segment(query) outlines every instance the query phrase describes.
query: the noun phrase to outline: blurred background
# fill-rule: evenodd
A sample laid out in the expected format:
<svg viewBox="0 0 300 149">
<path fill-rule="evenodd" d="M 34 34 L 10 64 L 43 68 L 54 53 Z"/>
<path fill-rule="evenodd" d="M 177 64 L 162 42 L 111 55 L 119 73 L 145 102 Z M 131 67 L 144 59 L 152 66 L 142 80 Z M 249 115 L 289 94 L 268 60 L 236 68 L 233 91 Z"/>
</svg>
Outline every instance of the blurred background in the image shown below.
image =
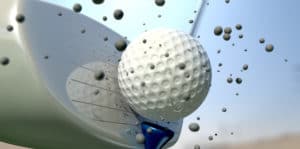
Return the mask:
<svg viewBox="0 0 300 149">
<path fill-rule="evenodd" d="M 153 11 L 156 15 L 161 14 L 161 18 L 146 16 L 137 20 L 129 20 L 133 24 L 139 23 L 141 28 L 132 28 L 128 31 L 129 24 L 116 24 L 112 18 L 113 8 L 124 5 L 128 11 L 124 10 L 124 14 L 136 12 L 131 8 L 138 7 L 133 3 L 121 2 L 113 6 L 106 3 L 100 6 L 95 7 L 91 1 L 68 0 L 64 1 L 58 0 L 47 0 L 48 2 L 57 4 L 71 9 L 75 3 L 80 3 L 83 7 L 83 14 L 109 26 L 113 29 L 132 40 L 142 31 L 160 26 L 175 27 L 191 33 L 198 38 L 207 52 L 213 68 L 213 74 L 212 87 L 206 100 L 199 109 L 185 119 L 180 139 L 172 149 L 193 148 L 197 143 L 203 149 L 213 149 L 217 148 L 228 149 L 299 149 L 300 145 L 300 103 L 300 58 L 300 51 L 297 45 L 300 40 L 299 36 L 300 32 L 299 9 L 300 1 L 289 0 L 285 1 L 277 0 L 254 0 L 248 1 L 230 0 L 227 4 L 226 0 L 203 0 L 177 1 L 177 5 L 184 5 L 186 11 L 181 10 L 183 20 L 176 20 L 176 16 L 167 16 L 174 14 L 179 14 L 177 9 L 168 9 L 168 0 L 163 8 L 155 10 L 152 6 L 144 12 Z M 228 27 L 232 29 L 230 41 L 225 41 L 222 36 L 215 36 L 214 31 L 216 26 Z M 200 130 L 196 132 L 189 131 L 189 124 L 194 122 L 200 125 Z M 274 48 L 273 52 L 267 52 L 265 48 L 267 44 L 272 44 Z M 0 148 L 12 149 L 17 147 L 1 143 Z M 195 9 L 199 15 L 197 20 L 193 13 Z M 107 16 L 108 20 L 103 23 L 102 16 Z M 243 25 L 241 30 L 236 29 L 237 24 Z M 243 79 L 241 84 L 236 83 L 237 78 Z M 259 43 L 260 38 L 265 38 L 265 43 Z M 247 70 L 242 70 L 245 64 L 249 66 Z M 228 77 L 233 79 L 232 83 L 227 82 Z M 190 19 L 195 21 L 189 24 Z M 160 19 L 168 24 L 161 23 Z M 171 4 L 175 5 L 174 0 Z"/>
</svg>

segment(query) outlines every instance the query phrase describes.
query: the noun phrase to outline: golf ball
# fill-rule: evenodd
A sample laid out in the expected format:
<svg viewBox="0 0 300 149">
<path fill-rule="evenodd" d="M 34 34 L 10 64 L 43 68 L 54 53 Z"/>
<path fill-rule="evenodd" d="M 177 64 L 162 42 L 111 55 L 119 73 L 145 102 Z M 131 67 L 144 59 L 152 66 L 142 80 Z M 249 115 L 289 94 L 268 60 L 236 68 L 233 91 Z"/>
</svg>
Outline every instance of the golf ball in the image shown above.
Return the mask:
<svg viewBox="0 0 300 149">
<path fill-rule="evenodd" d="M 122 94 L 127 100 L 130 106 L 139 114 L 150 119 L 162 121 L 175 121 L 185 117 L 197 109 L 204 100 L 208 93 L 211 83 L 211 66 L 207 54 L 204 50 L 199 42 L 190 35 L 183 32 L 171 29 L 162 29 L 155 29 L 141 34 L 137 39 L 130 43 L 126 50 L 123 53 L 118 68 L 118 81 Z"/>
</svg>

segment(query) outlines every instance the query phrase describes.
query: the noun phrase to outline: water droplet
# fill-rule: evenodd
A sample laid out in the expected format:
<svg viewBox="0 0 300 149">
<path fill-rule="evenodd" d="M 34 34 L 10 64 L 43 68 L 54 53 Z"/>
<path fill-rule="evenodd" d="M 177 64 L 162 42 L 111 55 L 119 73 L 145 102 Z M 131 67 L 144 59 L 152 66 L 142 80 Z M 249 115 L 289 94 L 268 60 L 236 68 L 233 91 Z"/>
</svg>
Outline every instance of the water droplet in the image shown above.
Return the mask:
<svg viewBox="0 0 300 149">
<path fill-rule="evenodd" d="M 139 133 L 136 135 L 136 142 L 139 144 L 144 144 L 145 140 L 145 138 L 143 134 Z"/>
<path fill-rule="evenodd" d="M 105 73 L 101 70 L 96 72 L 95 71 L 94 78 L 98 81 L 100 81 L 104 79 L 105 75 Z"/>
<path fill-rule="evenodd" d="M 10 59 L 7 57 L 2 57 L 0 60 L 1 65 L 5 66 L 9 64 L 10 63 Z"/>
<path fill-rule="evenodd" d="M 19 23 L 23 23 L 25 20 L 25 16 L 22 14 L 18 14 L 16 17 L 16 21 Z"/>
<path fill-rule="evenodd" d="M 14 28 L 13 27 L 12 25 L 9 25 L 6 27 L 7 31 L 12 32 Z"/>
<path fill-rule="evenodd" d="M 189 124 L 189 128 L 192 132 L 196 132 L 199 131 L 200 127 L 197 123 L 193 123 Z"/>
<path fill-rule="evenodd" d="M 232 31 L 231 27 L 227 27 L 224 29 L 224 33 L 229 34 L 233 33 L 232 32 Z"/>
<path fill-rule="evenodd" d="M 123 51 L 127 48 L 127 44 L 124 40 L 120 40 L 115 43 L 115 48 L 119 51 Z"/>
<path fill-rule="evenodd" d="M 196 144 L 194 147 L 194 149 L 200 149 L 200 145 Z"/>
<path fill-rule="evenodd" d="M 100 92 L 98 89 L 93 92 L 94 95 L 98 95 Z"/>
<path fill-rule="evenodd" d="M 241 30 L 242 29 L 242 25 L 241 24 L 237 24 L 236 27 L 237 30 Z"/>
<path fill-rule="evenodd" d="M 227 108 L 225 107 L 223 107 L 222 110 L 222 112 L 227 112 Z"/>
<path fill-rule="evenodd" d="M 149 127 L 147 130 L 147 133 L 150 133 L 148 134 L 152 133 L 153 129 L 152 131 L 152 128 Z"/>
<path fill-rule="evenodd" d="M 241 40 L 243 38 L 243 34 L 240 34 L 239 37 Z"/>
<path fill-rule="evenodd" d="M 274 46 L 271 44 L 267 44 L 265 48 L 266 51 L 268 52 L 272 52 L 274 50 Z"/>
<path fill-rule="evenodd" d="M 243 70 L 248 70 L 248 65 L 246 64 L 243 65 Z"/>
<path fill-rule="evenodd" d="M 145 39 L 142 41 L 145 45 L 147 42 L 147 40 Z"/>
<path fill-rule="evenodd" d="M 184 70 L 186 66 L 184 63 L 181 63 L 178 65 L 179 69 Z"/>
<path fill-rule="evenodd" d="M 165 0 L 155 0 L 155 4 L 158 6 L 163 6 L 165 4 Z"/>
<path fill-rule="evenodd" d="M 242 79 L 240 78 L 236 78 L 236 82 L 237 84 L 241 84 L 242 83 Z"/>
<path fill-rule="evenodd" d="M 233 80 L 230 76 L 229 78 L 228 76 L 227 81 L 229 84 L 233 82 Z"/>
<path fill-rule="evenodd" d="M 107 16 L 103 16 L 102 20 L 105 21 L 107 21 Z"/>
<path fill-rule="evenodd" d="M 226 41 L 229 41 L 231 37 L 231 35 L 226 33 L 223 35 L 223 39 Z"/>
<path fill-rule="evenodd" d="M 114 15 L 113 13 L 115 19 L 118 20 L 122 19 L 124 15 L 123 11 L 120 9 L 118 9 L 114 11 Z"/>
<path fill-rule="evenodd" d="M 155 65 L 151 64 L 150 67 L 151 70 L 155 69 Z"/>
<path fill-rule="evenodd" d="M 78 3 L 76 4 L 74 4 L 73 9 L 73 11 L 77 13 L 81 12 L 82 8 L 82 6 Z"/>
<path fill-rule="evenodd" d="M 103 0 L 93 0 L 93 3 L 96 4 L 101 4 L 105 1 Z"/>
<path fill-rule="evenodd" d="M 214 30 L 214 34 L 217 36 L 221 35 L 223 31 L 223 28 L 220 26 L 216 26 Z"/>
<path fill-rule="evenodd" d="M 260 38 L 259 41 L 259 43 L 263 44 L 264 42 L 265 44 L 265 39 L 264 38 Z"/>
<path fill-rule="evenodd" d="M 103 41 L 104 39 L 104 41 L 108 41 L 108 37 L 104 37 Z"/>
</svg>

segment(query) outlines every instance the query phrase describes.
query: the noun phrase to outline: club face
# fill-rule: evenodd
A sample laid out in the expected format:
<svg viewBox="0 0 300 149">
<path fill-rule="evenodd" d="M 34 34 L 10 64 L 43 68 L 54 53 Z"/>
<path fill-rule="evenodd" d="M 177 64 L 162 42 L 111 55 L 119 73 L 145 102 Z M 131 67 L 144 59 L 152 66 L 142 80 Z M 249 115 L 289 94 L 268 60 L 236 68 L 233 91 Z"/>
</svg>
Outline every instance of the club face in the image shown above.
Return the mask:
<svg viewBox="0 0 300 149">
<path fill-rule="evenodd" d="M 124 19 L 124 22 L 118 23 L 114 26 L 106 27 L 105 23 L 103 24 L 67 9 L 44 2 L 38 1 L 25 0 L 23 1 L 15 1 L 13 6 L 10 11 L 9 17 L 7 22 L 3 21 L 2 24 L 11 24 L 14 28 L 13 35 L 10 40 L 16 40 L 27 57 L 31 61 L 36 72 L 53 97 L 68 110 L 90 126 L 94 131 L 92 135 L 101 136 L 101 139 L 109 140 L 124 147 L 134 147 L 143 148 L 143 146 L 136 143 L 135 137 L 136 133 L 141 131 L 141 123 L 145 121 L 157 124 L 161 126 L 166 127 L 175 132 L 174 136 L 165 147 L 170 146 L 176 142 L 180 133 L 182 121 L 172 122 L 156 122 L 138 116 L 132 111 L 123 98 L 120 93 L 117 81 L 117 65 L 122 53 L 115 48 L 115 42 L 122 40 L 127 42 L 124 36 L 128 35 L 128 39 L 132 39 L 139 33 L 144 32 L 144 28 L 137 28 L 133 33 L 129 33 L 130 30 L 121 29 L 120 25 L 135 22 L 130 19 Z M 193 28 L 192 23 L 188 26 L 184 26 L 188 21 L 176 24 L 166 18 L 166 26 L 190 32 Z M 102 70 L 106 76 L 99 80 L 95 78 L 95 73 Z M 157 27 L 162 22 L 151 25 L 154 21 L 148 20 L 148 29 Z M 16 22 L 16 17 L 21 14 L 24 18 Z M 137 10 L 127 8 L 130 13 Z M 176 19 L 175 15 L 170 15 L 172 19 Z M 192 17 L 197 18 L 196 12 Z M 146 7 L 142 5 L 139 9 Z"/>
</svg>

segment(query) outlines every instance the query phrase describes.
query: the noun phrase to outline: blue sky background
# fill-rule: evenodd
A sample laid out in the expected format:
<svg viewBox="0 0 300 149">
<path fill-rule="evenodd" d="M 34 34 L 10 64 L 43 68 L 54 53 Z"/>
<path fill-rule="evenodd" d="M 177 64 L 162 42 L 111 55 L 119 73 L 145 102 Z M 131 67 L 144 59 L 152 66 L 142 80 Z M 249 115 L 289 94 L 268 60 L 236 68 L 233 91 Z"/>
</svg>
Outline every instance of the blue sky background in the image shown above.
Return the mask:
<svg viewBox="0 0 300 149">
<path fill-rule="evenodd" d="M 300 132 L 300 93 L 300 52 L 298 44 L 300 41 L 299 37 L 300 33 L 299 27 L 300 1 L 292 0 L 283 1 L 281 0 L 250 0 L 246 1 L 238 0 L 233 0 L 227 5 L 224 0 L 210 0 L 203 5 L 199 20 L 196 24 L 197 28 L 193 34 L 196 36 L 200 35 L 200 40 L 209 55 L 213 68 L 213 80 L 210 92 L 205 102 L 201 107 L 185 120 L 184 128 L 182 132 L 182 137 L 178 143 L 174 148 L 178 148 L 195 144 L 203 144 L 203 146 L 220 143 L 229 143 L 273 137 L 280 135 Z M 159 26 L 170 27 L 177 27 L 185 31 L 189 31 L 193 26 L 187 22 L 190 19 L 195 18 L 193 11 L 199 7 L 201 0 L 177 1 L 172 3 L 167 1 L 166 6 L 158 9 L 155 5 L 151 5 L 141 12 L 136 12 L 138 8 L 136 4 L 128 2 L 132 0 L 118 2 L 111 0 L 106 0 L 103 5 L 96 6 L 90 1 L 82 0 L 83 9 L 83 13 L 101 22 L 102 16 L 108 16 L 108 21 L 104 23 L 113 29 L 132 40 L 139 33 Z M 233 28 L 232 37 L 230 41 L 225 41 L 220 37 L 214 36 L 213 29 L 218 25 L 225 27 L 229 26 Z M 125 14 L 124 23 L 114 21 L 112 17 L 113 9 L 124 6 Z M 46 0 L 72 9 L 73 4 L 79 2 L 78 0 L 69 0 L 65 1 L 57 0 Z M 259 44 L 258 40 L 262 37 L 266 38 L 266 44 L 270 43 L 274 45 L 276 49 L 271 53 L 267 53 L 264 49 L 265 44 Z M 187 127 L 190 122 L 199 122 L 201 129 L 199 132 L 195 133 L 188 131 Z M 243 83 L 239 85 L 235 83 L 227 84 L 226 79 L 232 73 L 234 78 L 239 77 L 243 78 Z M 139 19 L 126 18 L 127 14 L 144 13 L 148 15 Z M 175 6 L 167 6 L 176 3 L 187 11 L 172 9 Z M 207 138 L 215 133 L 218 133 L 213 142 L 209 142 Z M 242 24 L 243 28 L 241 31 L 237 31 L 234 27 L 237 23 Z M 242 72 L 240 70 L 244 64 L 249 64 L 249 70 Z M 227 106 L 228 112 L 222 114 L 221 109 Z M 239 34 L 244 34 L 243 40 L 238 38 Z M 132 24 L 138 23 L 140 27 L 132 27 Z M 157 14 L 162 14 L 162 18 L 158 19 Z M 148 4 L 150 0 L 139 2 Z M 219 62 L 223 63 L 222 67 L 218 67 Z M 221 53 L 217 54 L 217 49 L 221 49 Z M 146 26 L 141 26 L 145 19 Z M 198 116 L 202 119 L 200 121 L 196 120 Z M 229 132 L 235 132 L 232 137 Z M 236 46 L 231 46 L 233 42 Z M 249 52 L 244 52 L 245 48 Z M 284 62 L 285 58 L 289 62 Z M 234 95 L 238 92 L 239 96 Z M 220 72 L 216 72 L 219 68 Z"/>
</svg>

